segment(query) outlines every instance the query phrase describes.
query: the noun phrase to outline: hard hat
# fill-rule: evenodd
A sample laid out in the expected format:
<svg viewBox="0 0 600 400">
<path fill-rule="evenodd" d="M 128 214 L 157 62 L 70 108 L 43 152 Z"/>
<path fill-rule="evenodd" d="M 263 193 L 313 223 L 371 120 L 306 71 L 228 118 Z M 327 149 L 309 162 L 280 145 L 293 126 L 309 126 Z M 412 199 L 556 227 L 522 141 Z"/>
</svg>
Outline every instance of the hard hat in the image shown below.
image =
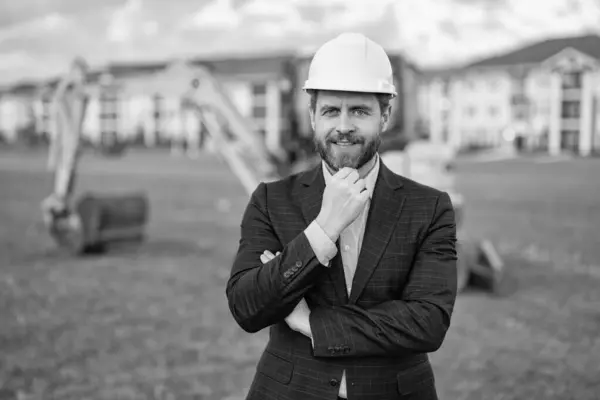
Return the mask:
<svg viewBox="0 0 600 400">
<path fill-rule="evenodd" d="M 391 63 L 383 47 L 360 33 L 343 33 L 322 45 L 315 54 L 310 65 L 308 77 L 303 88 L 305 90 L 325 90 L 346 91 L 388 94 L 392 96 L 397 95 L 393 80 L 393 73 Z"/>
</svg>

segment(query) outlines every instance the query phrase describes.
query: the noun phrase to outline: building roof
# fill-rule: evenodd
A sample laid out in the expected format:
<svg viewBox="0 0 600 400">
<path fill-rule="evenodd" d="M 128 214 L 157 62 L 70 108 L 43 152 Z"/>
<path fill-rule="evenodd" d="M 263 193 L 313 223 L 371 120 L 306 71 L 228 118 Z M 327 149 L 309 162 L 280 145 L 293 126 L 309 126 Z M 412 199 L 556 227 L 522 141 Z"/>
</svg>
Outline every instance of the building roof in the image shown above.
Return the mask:
<svg viewBox="0 0 600 400">
<path fill-rule="evenodd" d="M 553 38 L 527 45 L 513 51 L 480 60 L 465 67 L 466 69 L 484 67 L 511 66 L 517 65 L 540 63 L 555 55 L 566 48 L 572 48 L 600 60 L 600 36 L 596 35 L 579 36 L 560 38 Z"/>
</svg>

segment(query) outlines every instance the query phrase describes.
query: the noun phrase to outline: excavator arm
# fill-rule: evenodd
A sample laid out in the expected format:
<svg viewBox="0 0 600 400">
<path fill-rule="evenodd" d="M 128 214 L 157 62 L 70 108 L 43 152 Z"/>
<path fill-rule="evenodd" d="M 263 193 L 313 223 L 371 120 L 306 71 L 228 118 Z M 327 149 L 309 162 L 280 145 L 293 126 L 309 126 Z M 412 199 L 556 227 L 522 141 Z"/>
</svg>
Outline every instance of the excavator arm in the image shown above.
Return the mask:
<svg viewBox="0 0 600 400">
<path fill-rule="evenodd" d="M 125 89 L 133 93 L 160 94 L 165 97 L 177 98 L 179 102 L 179 112 L 182 118 L 184 112 L 192 112 L 198 117 L 206 132 L 211 139 L 218 154 L 236 176 L 248 194 L 251 194 L 260 182 L 274 180 L 280 178 L 276 163 L 266 147 L 264 138 L 253 121 L 243 115 L 229 97 L 219 81 L 206 67 L 180 61 L 172 64 L 167 70 L 156 73 L 154 77 L 144 81 L 144 86 L 128 82 Z"/>
<path fill-rule="evenodd" d="M 76 58 L 69 73 L 61 78 L 53 94 L 51 103 L 52 123 L 51 145 L 49 149 L 48 168 L 54 172 L 53 192 L 42 203 L 43 218 L 46 225 L 51 232 L 62 229 L 65 224 L 76 230 L 79 223 L 72 211 L 72 199 L 79 154 L 81 130 L 87 107 L 88 101 L 85 89 L 86 68 L 82 60 Z"/>
<path fill-rule="evenodd" d="M 79 217 L 73 209 L 73 194 L 75 186 L 75 178 L 79 157 L 81 130 L 87 108 L 88 100 L 85 89 L 85 79 L 87 71 L 85 62 L 80 59 L 75 59 L 70 71 L 61 78 L 53 94 L 51 103 L 52 123 L 51 142 L 48 157 L 48 169 L 54 172 L 54 181 L 52 193 L 44 199 L 41 206 L 44 223 L 51 234 L 60 244 L 69 244 L 80 241 L 82 225 Z"/>
<path fill-rule="evenodd" d="M 253 192 L 261 181 L 269 181 L 279 178 L 276 166 L 267 150 L 262 134 L 258 131 L 253 121 L 243 116 L 229 98 L 216 78 L 205 68 L 196 67 L 189 83 L 189 89 L 182 95 L 182 109 L 194 109 L 211 137 L 220 156 L 229 166 L 249 194 Z"/>
</svg>

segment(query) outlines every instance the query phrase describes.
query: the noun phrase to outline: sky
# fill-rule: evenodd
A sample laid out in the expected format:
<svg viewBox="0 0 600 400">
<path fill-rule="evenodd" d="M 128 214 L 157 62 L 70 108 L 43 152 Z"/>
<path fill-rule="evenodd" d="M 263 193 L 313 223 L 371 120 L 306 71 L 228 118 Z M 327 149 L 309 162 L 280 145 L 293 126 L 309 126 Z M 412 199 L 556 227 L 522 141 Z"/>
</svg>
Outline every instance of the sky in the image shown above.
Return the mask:
<svg viewBox="0 0 600 400">
<path fill-rule="evenodd" d="M 362 32 L 388 49 L 402 52 L 420 67 L 429 68 L 458 64 L 510 49 L 523 43 L 548 37 L 594 32 L 600 34 L 600 0 L 175 0 L 0 0 L 0 84 L 12 83 L 20 80 L 45 78 L 65 71 L 73 57 L 81 54 L 95 67 L 111 62 L 139 62 L 198 56 L 279 51 L 314 51 L 319 44 L 343 31 Z"/>
</svg>

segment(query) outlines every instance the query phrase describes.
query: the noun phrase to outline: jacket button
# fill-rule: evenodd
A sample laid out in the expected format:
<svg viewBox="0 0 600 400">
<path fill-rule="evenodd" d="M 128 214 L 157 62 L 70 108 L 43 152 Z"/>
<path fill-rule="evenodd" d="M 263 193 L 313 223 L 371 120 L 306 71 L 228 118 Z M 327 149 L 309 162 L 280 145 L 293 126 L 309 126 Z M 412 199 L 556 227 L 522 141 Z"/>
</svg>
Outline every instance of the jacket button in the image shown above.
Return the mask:
<svg viewBox="0 0 600 400">
<path fill-rule="evenodd" d="M 301 261 L 297 261 L 295 264 L 296 267 L 300 268 L 302 266 L 302 262 Z"/>
<path fill-rule="evenodd" d="M 334 386 L 338 386 L 339 382 L 337 379 L 331 379 L 329 383 L 331 384 L 329 385 L 336 387 Z"/>
<path fill-rule="evenodd" d="M 291 272 L 289 271 L 285 271 L 283 275 L 285 279 L 286 278 L 289 278 L 291 276 Z"/>
</svg>

